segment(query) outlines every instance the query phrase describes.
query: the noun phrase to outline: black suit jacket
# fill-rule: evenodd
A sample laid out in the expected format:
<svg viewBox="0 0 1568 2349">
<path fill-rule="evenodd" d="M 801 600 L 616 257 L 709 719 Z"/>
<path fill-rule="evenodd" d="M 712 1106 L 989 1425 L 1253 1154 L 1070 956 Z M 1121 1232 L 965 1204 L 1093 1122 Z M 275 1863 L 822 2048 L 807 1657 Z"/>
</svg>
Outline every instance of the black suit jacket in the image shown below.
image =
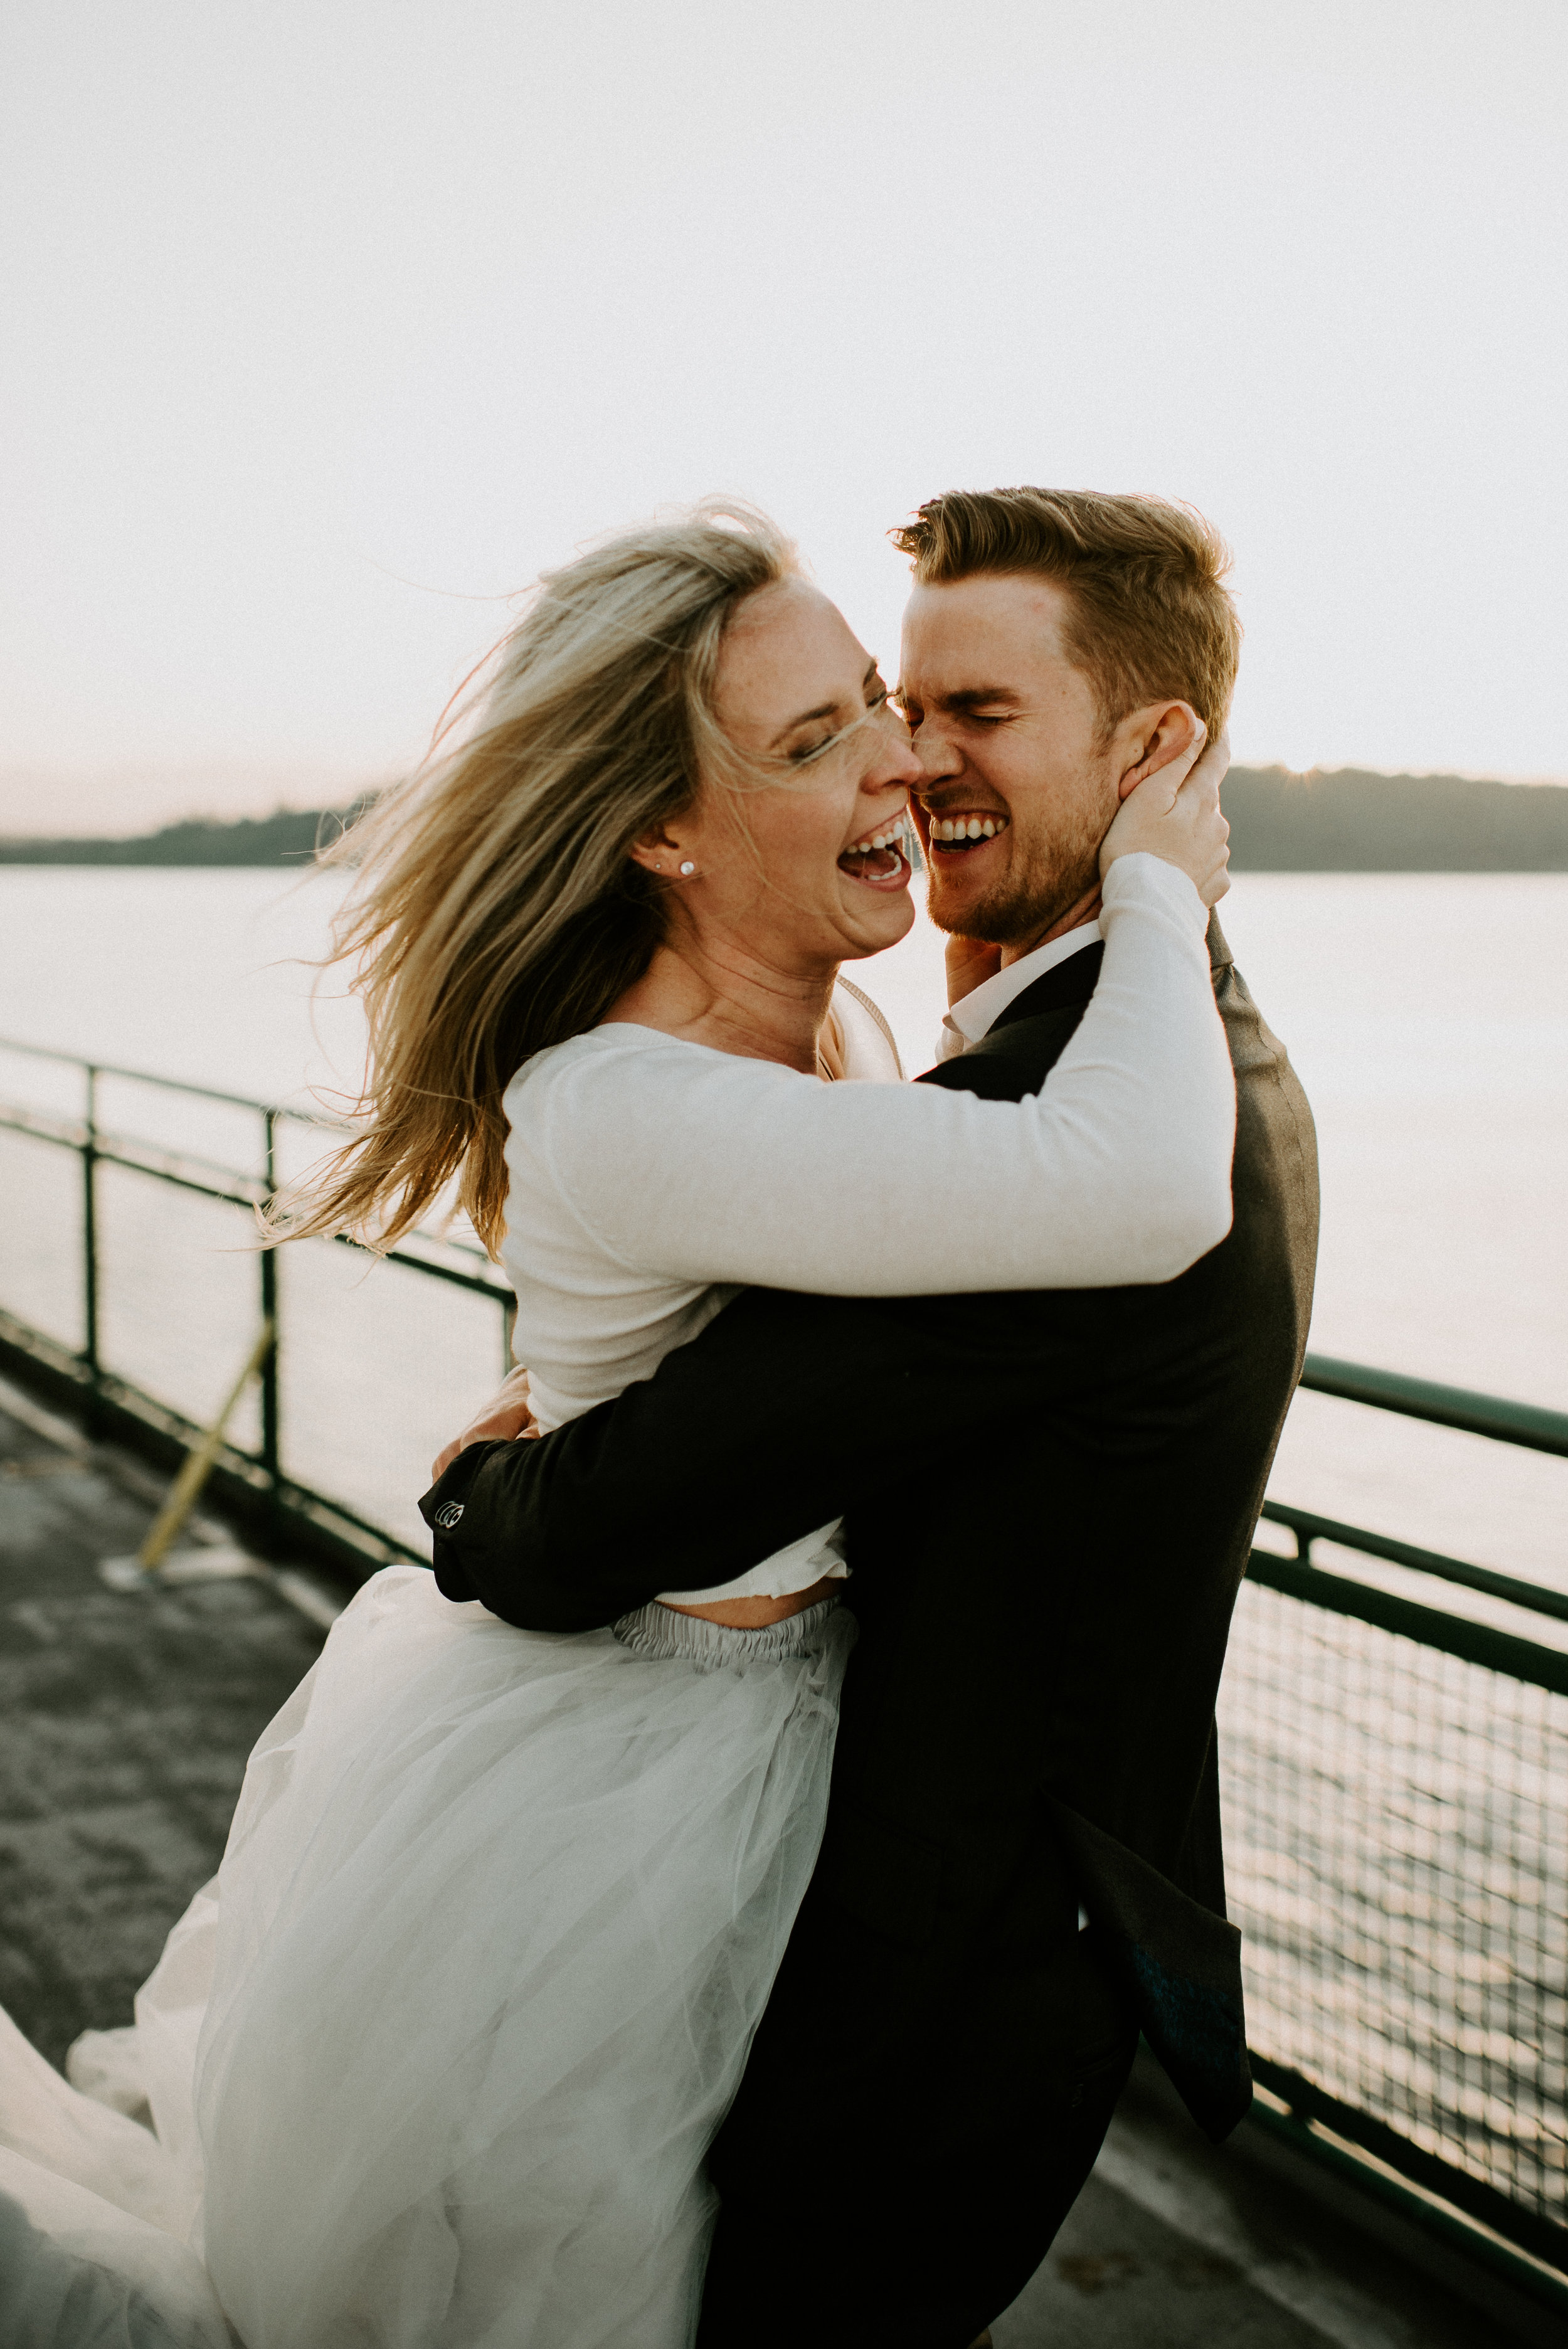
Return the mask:
<svg viewBox="0 0 1568 2349">
<path fill-rule="evenodd" d="M 424 1500 L 441 1588 L 533 1630 L 601 1626 L 666 1588 L 714 1587 L 840 1511 L 847 1514 L 860 1641 L 850 1671 L 820 1884 L 857 1920 L 910 1951 L 971 1945 L 1006 1919 L 1069 1932 L 1082 1901 L 1106 1962 L 1201 2126 L 1222 2137 L 1250 2101 L 1237 1934 L 1225 1919 L 1213 1711 L 1233 1602 L 1305 1342 L 1317 1241 L 1317 1164 L 1310 1111 L 1283 1049 L 1262 1021 L 1214 922 L 1210 960 L 1239 1087 L 1233 1230 L 1182 1278 L 1163 1286 L 866 1301 L 748 1290 L 647 1381 L 537 1444 L 472 1445 Z M 1004 1100 L 1037 1092 L 1082 1017 L 1102 956 L 1086 947 L 1019 995 L 982 1041 L 923 1080 Z M 989 1213 L 982 1167 L 954 1217 Z"/>
</svg>

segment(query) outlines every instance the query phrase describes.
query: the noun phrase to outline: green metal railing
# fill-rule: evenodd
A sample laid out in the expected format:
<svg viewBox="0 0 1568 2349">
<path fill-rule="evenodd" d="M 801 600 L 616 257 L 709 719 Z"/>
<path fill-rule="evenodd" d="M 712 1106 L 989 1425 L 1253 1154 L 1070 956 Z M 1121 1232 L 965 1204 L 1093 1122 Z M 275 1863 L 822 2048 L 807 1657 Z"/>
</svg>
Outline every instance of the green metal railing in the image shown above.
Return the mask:
<svg viewBox="0 0 1568 2349">
<path fill-rule="evenodd" d="M 1263 1519 L 1287 1528 L 1296 1539 L 1295 1558 L 1253 1549 L 1248 1579 L 1530 1683 L 1568 1696 L 1568 1651 L 1325 1570 L 1312 1563 L 1312 1544 L 1322 1540 L 1502 1601 L 1549 1620 L 1568 1623 L 1568 1594 L 1269 1499 L 1263 1505 Z M 1568 1413 L 1457 1389 L 1321 1356 L 1307 1355 L 1300 1383 L 1303 1388 L 1524 1448 L 1568 1458 Z"/>
<path fill-rule="evenodd" d="M 98 1195 L 101 1169 L 120 1168 L 253 1216 L 277 1187 L 280 1132 L 287 1124 L 331 1137 L 333 1122 L 300 1110 L 0 1038 L 0 1051 L 78 1071 L 84 1086 L 79 1118 L 65 1118 L 14 1104 L 0 1107 L 0 1129 L 74 1152 L 80 1164 L 82 1346 L 74 1354 L 19 1324 L 0 1307 L 0 1342 L 36 1357 L 39 1367 L 77 1390 L 89 1422 L 154 1433 L 181 1444 L 195 1433 L 195 1423 L 116 1374 L 104 1361 L 100 1334 L 101 1252 Z M 392 1556 L 423 1560 L 423 1552 L 336 1496 L 313 1489 L 285 1470 L 279 1361 L 285 1344 L 274 1250 L 256 1248 L 257 1319 L 276 1332 L 259 1371 L 261 1441 L 254 1450 L 228 1444 L 215 1482 L 225 1496 L 264 1522 L 308 1518 L 313 1545 L 340 1565 L 372 1569 Z M 101 1081 L 108 1078 L 248 1113 L 257 1120 L 257 1154 L 250 1173 L 103 1133 L 99 1112 Z M 501 1366 L 508 1364 L 515 1299 L 478 1246 L 420 1237 L 416 1245 L 397 1247 L 381 1259 L 495 1303 Z M 340 1235 L 338 1245 L 371 1256 L 360 1244 Z"/>
<path fill-rule="evenodd" d="M 1263 1516 L 1294 1538 L 1294 1556 L 1254 1547 L 1222 1692 L 1221 1732 L 1233 1888 L 1252 1964 L 1247 1991 L 1262 2115 L 1323 2159 L 1360 2168 L 1367 2191 L 1406 2195 L 1417 2218 L 1468 2230 L 1469 2243 L 1568 2313 L 1568 2293 L 1547 2272 L 1568 2268 L 1568 1977 L 1560 1927 L 1568 1915 L 1568 1652 L 1547 1628 L 1568 1623 L 1568 1595 L 1271 1499 Z M 73 1350 L 0 1309 L 0 1360 L 77 1402 L 88 1417 L 172 1459 L 195 1423 L 117 1372 L 103 1345 L 99 1191 L 104 1168 L 125 1169 L 247 1216 L 276 1187 L 281 1139 L 292 1123 L 331 1130 L 299 1110 L 0 1040 L 0 1050 L 77 1070 L 84 1089 L 77 1116 L 0 1107 L 0 1128 L 75 1154 L 80 1186 L 82 1344 Z M 223 1496 L 268 1532 L 329 1555 L 356 1577 L 421 1551 L 346 1499 L 292 1476 L 279 1359 L 289 1344 L 274 1253 L 255 1252 L 256 1309 L 278 1333 L 263 1366 L 258 1443 L 226 1446 L 218 1480 Z M 1311 1355 L 1301 1382 L 1310 1392 L 1568 1460 L 1568 1414 Z M 99 1111 L 108 1078 L 223 1105 L 257 1120 L 254 1165 L 244 1173 L 105 1132 Z M 418 1237 L 391 1252 L 391 1263 L 490 1302 L 505 1361 L 514 1300 L 480 1251 Z M 1320 1543 L 1514 1610 L 1507 1626 L 1318 1562 Z"/>
</svg>

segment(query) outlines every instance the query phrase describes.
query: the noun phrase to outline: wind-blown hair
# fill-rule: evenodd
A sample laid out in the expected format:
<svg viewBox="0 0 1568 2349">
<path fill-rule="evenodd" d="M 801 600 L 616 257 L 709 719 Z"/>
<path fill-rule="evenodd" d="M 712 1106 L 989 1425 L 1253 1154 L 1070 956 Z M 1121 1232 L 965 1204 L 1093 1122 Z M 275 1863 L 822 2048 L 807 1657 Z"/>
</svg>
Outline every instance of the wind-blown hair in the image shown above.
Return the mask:
<svg viewBox="0 0 1568 2349">
<path fill-rule="evenodd" d="M 523 616 L 469 681 L 474 689 L 439 730 L 431 758 L 327 852 L 323 861 L 356 864 L 359 875 L 335 932 L 335 959 L 353 958 L 369 1023 L 369 1063 L 355 1136 L 270 1210 L 265 1227 L 273 1239 L 348 1231 L 385 1248 L 407 1232 L 455 1178 L 459 1203 L 493 1256 L 505 1231 L 505 1088 L 531 1054 L 596 1025 L 617 997 L 645 971 L 663 934 L 663 885 L 627 854 L 634 840 L 678 814 L 737 764 L 712 711 L 724 631 L 745 598 L 798 569 L 794 548 L 763 514 L 731 502 L 707 501 L 679 518 L 620 533 L 542 579 Z"/>
<path fill-rule="evenodd" d="M 1129 711 L 1167 696 L 1190 702 L 1215 740 L 1228 716 L 1239 660 L 1242 627 L 1225 580 L 1232 556 L 1219 533 L 1195 509 L 1152 496 L 1059 491 L 1027 486 L 987 492 L 952 492 L 926 502 L 912 522 L 889 533 L 894 545 L 912 557 L 916 582 L 944 585 L 978 574 L 1037 574 L 1056 580 L 1068 593 L 1071 608 L 1065 636 L 1068 657 L 1094 688 L 1102 738 L 1107 740 Z"/>
</svg>

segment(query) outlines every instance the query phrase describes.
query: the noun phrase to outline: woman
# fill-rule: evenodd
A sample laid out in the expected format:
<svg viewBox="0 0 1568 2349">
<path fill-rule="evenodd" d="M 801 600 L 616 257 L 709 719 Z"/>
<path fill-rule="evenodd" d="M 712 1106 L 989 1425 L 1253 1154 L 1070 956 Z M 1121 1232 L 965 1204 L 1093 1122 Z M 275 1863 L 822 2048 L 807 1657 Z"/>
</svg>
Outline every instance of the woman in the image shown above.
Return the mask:
<svg viewBox="0 0 1568 2349">
<path fill-rule="evenodd" d="M 556 1424 L 649 1372 L 748 1280 L 856 1294 L 1169 1279 L 1226 1230 L 1233 1092 L 1203 947 L 1206 907 L 1224 888 L 1224 829 L 1212 781 L 1183 781 L 1202 744 L 1128 799 L 1105 845 L 1106 956 L 1098 995 L 1040 1097 L 1020 1104 L 828 1076 L 896 1077 L 896 1056 L 836 971 L 894 942 L 910 926 L 907 796 L 920 771 L 873 665 L 761 517 L 706 511 L 616 540 L 551 577 L 507 643 L 464 742 L 356 837 L 363 869 L 345 948 L 360 956 L 373 1043 L 365 1128 L 277 1222 L 280 1236 L 351 1227 L 395 1239 L 450 1185 L 519 1290 L 518 1340 L 542 1425 Z M 837 1527 L 826 1526 L 719 1592 L 673 1593 L 602 1633 L 532 1636 L 441 1597 L 420 1569 L 389 1568 L 362 1589 L 253 1757 L 217 1889 L 198 1896 L 139 2002 L 134 2054 L 166 2156 L 158 2220 L 200 2243 L 217 2296 L 250 2349 L 346 2343 L 675 2349 L 692 2339 L 712 2206 L 702 2159 L 738 2081 L 820 1843 L 851 1621 Z M 1156 1158 L 1165 1217 L 1150 1228 L 1148 1169 Z M 984 1177 L 985 1214 L 951 1216 Z M 141 2183 L 117 2199 L 150 2218 Z"/>
</svg>

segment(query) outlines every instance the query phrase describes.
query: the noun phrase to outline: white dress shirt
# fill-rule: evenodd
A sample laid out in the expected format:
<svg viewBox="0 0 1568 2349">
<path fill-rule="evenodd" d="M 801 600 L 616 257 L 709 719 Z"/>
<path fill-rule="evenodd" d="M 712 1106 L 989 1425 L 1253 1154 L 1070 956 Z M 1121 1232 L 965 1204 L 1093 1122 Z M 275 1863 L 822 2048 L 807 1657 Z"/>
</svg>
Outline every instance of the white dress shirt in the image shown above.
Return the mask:
<svg viewBox="0 0 1568 2349">
<path fill-rule="evenodd" d="M 1097 916 L 1037 948 L 983 982 L 945 1013 L 935 1052 L 938 1064 L 956 1056 L 987 1034 L 1003 1010 L 1035 981 L 1088 945 L 1101 942 L 1101 923 Z"/>
</svg>

